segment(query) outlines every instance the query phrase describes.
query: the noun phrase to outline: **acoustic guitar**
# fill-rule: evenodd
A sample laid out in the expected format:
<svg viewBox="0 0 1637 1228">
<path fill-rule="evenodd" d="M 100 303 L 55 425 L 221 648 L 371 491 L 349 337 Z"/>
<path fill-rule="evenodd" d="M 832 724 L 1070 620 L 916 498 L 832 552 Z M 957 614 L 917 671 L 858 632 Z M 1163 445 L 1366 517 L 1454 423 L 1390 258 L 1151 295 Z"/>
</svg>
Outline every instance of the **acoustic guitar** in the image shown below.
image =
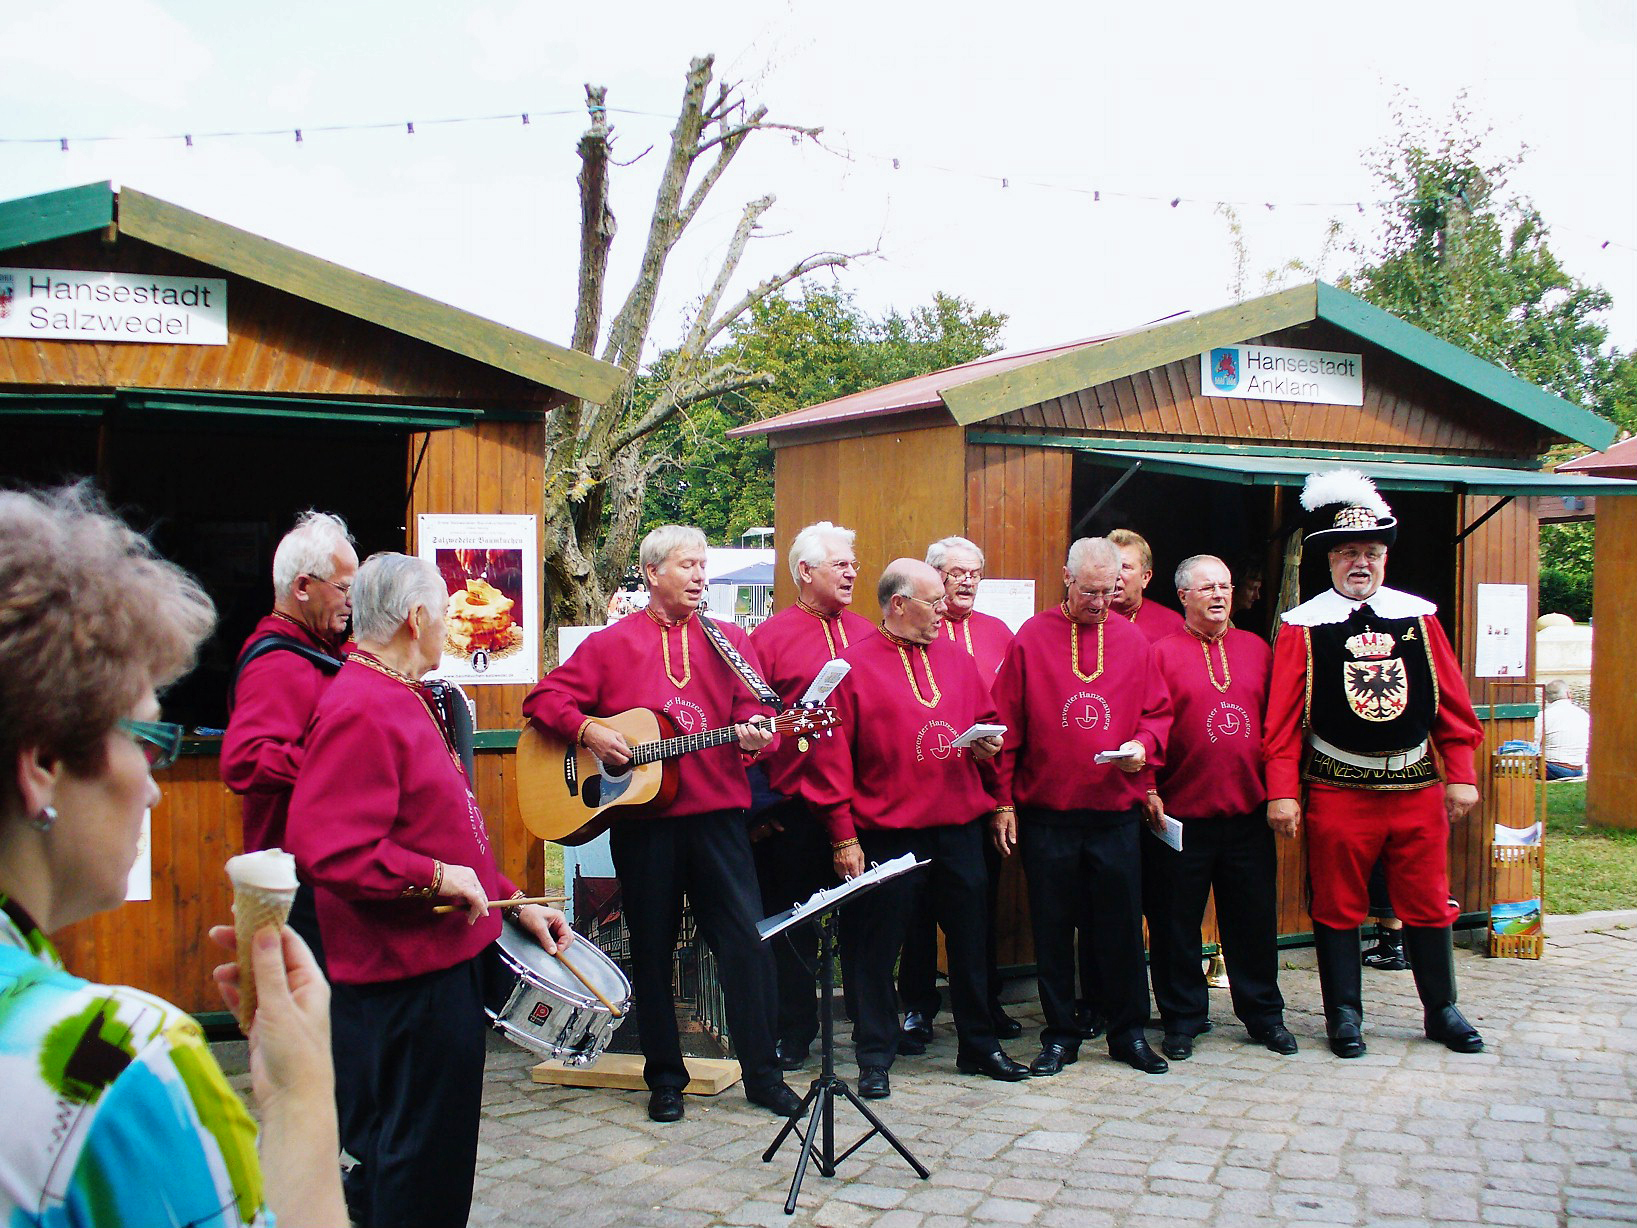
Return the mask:
<svg viewBox="0 0 1637 1228">
<path fill-rule="evenodd" d="M 616 818 L 661 812 L 676 798 L 679 772 L 677 757 L 738 740 L 733 725 L 684 735 L 663 712 L 637 707 L 596 721 L 622 734 L 633 754 L 630 763 L 618 768 L 604 765 L 586 748 L 564 741 L 530 721 L 521 732 L 516 761 L 518 807 L 525 826 L 534 836 L 570 846 L 586 843 L 605 831 Z M 834 710 L 823 707 L 795 707 L 771 719 L 773 730 L 784 735 L 812 736 L 834 727 L 839 722 Z"/>
</svg>

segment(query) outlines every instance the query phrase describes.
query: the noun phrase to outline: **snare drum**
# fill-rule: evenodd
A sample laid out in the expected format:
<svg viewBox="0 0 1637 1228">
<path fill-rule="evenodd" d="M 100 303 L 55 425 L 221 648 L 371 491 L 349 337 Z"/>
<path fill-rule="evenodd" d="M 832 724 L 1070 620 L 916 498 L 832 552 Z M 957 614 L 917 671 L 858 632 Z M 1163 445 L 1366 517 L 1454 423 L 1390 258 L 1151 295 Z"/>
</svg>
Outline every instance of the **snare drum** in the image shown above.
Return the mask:
<svg viewBox="0 0 1637 1228">
<path fill-rule="evenodd" d="M 564 955 L 621 1014 L 617 1018 L 560 959 L 550 954 L 510 917 L 505 918 L 498 945 L 502 962 L 517 979 L 503 1007 L 488 1012 L 496 1028 L 518 1045 L 546 1057 L 556 1057 L 569 1066 L 585 1066 L 597 1061 L 629 1009 L 631 997 L 630 983 L 616 964 L 590 941 L 578 935 Z"/>
</svg>

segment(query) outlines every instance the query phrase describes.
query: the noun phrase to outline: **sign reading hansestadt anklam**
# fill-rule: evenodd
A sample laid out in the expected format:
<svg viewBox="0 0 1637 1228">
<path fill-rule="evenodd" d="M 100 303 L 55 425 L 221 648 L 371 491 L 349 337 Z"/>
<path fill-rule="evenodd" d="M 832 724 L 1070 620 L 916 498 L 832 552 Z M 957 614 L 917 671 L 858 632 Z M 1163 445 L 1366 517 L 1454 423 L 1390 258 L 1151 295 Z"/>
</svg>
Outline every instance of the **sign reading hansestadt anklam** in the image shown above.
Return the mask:
<svg viewBox="0 0 1637 1228">
<path fill-rule="evenodd" d="M 222 279 L 51 269 L 0 268 L 0 337 L 212 345 L 227 345 L 227 281 Z"/>
<path fill-rule="evenodd" d="M 1201 353 L 1201 383 L 1205 396 L 1357 406 L 1363 405 L 1362 354 L 1325 352 L 1242 344 L 1215 348 Z"/>
</svg>

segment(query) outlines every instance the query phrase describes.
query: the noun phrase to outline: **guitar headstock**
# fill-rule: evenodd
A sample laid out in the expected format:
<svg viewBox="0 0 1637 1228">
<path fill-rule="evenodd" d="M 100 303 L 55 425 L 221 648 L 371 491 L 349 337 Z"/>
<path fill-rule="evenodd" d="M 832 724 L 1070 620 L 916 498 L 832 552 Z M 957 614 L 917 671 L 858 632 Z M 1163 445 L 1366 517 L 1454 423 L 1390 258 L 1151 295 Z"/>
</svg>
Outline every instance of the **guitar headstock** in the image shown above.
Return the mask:
<svg viewBox="0 0 1637 1228">
<path fill-rule="evenodd" d="M 774 721 L 775 728 L 781 733 L 800 734 L 811 734 L 834 728 L 839 724 L 839 718 L 834 709 L 822 706 L 799 706 L 780 714 Z"/>
</svg>

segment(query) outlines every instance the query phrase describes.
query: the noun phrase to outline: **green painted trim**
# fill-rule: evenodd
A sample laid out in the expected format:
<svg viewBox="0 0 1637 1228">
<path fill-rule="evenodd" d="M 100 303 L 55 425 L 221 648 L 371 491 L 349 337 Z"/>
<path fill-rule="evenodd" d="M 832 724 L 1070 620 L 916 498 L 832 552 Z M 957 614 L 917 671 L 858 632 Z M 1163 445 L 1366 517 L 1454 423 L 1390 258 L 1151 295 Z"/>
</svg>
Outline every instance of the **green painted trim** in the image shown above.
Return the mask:
<svg viewBox="0 0 1637 1228">
<path fill-rule="evenodd" d="M 114 194 L 111 183 L 104 182 L 49 192 L 0 203 L 0 252 L 96 230 L 108 226 L 114 219 Z"/>
<path fill-rule="evenodd" d="M 1198 354 L 1229 339 L 1263 335 L 1315 319 L 1316 312 L 1314 282 L 1277 293 L 1194 316 L 1137 330 L 1096 344 L 941 390 L 941 397 L 957 423 L 967 426 L 1022 408 Z"/>
<path fill-rule="evenodd" d="M 1153 452 L 1232 456 L 1294 457 L 1313 460 L 1373 463 L 1394 459 L 1420 464 L 1513 469 L 1538 472 L 1542 470 L 1538 459 L 1477 457 L 1454 454 L 1397 453 L 1378 451 L 1357 451 L 1299 446 L 1218 444 L 1189 442 L 1181 443 L 1172 439 L 1046 435 L 1019 432 L 967 431 L 968 444 L 1000 446 L 1037 446 L 1089 451 Z"/>
<path fill-rule="evenodd" d="M 1605 449 L 1619 437 L 1615 424 L 1599 416 L 1327 283 L 1315 282 L 1318 317 L 1543 426 L 1600 451 Z"/>
<path fill-rule="evenodd" d="M 625 372 L 617 366 L 516 330 L 203 216 L 127 187 L 119 192 L 119 225 L 122 233 L 428 343 L 591 402 L 604 403 L 625 380 Z"/>
<path fill-rule="evenodd" d="M 99 419 L 114 400 L 113 394 L 81 393 L 20 393 L 0 392 L 0 419 L 20 419 L 37 418 L 60 419 L 65 418 L 91 420 Z"/>
<path fill-rule="evenodd" d="M 482 751 L 505 750 L 515 750 L 519 743 L 521 731 L 517 729 L 498 729 L 494 730 L 479 730 L 474 733 L 474 749 Z"/>
<path fill-rule="evenodd" d="M 1492 712 L 1495 719 L 1527 719 L 1532 720 L 1539 715 L 1540 707 L 1538 703 L 1528 702 L 1491 705 L 1473 705 L 1479 720 L 1489 720 Z"/>
<path fill-rule="evenodd" d="M 153 413 L 198 413 L 234 417 L 297 419 L 318 422 L 374 425 L 420 429 L 441 429 L 469 425 L 484 416 L 480 411 L 468 408 L 237 394 L 182 390 L 146 390 L 122 389 L 119 393 L 120 406 L 130 411 Z"/>
</svg>

